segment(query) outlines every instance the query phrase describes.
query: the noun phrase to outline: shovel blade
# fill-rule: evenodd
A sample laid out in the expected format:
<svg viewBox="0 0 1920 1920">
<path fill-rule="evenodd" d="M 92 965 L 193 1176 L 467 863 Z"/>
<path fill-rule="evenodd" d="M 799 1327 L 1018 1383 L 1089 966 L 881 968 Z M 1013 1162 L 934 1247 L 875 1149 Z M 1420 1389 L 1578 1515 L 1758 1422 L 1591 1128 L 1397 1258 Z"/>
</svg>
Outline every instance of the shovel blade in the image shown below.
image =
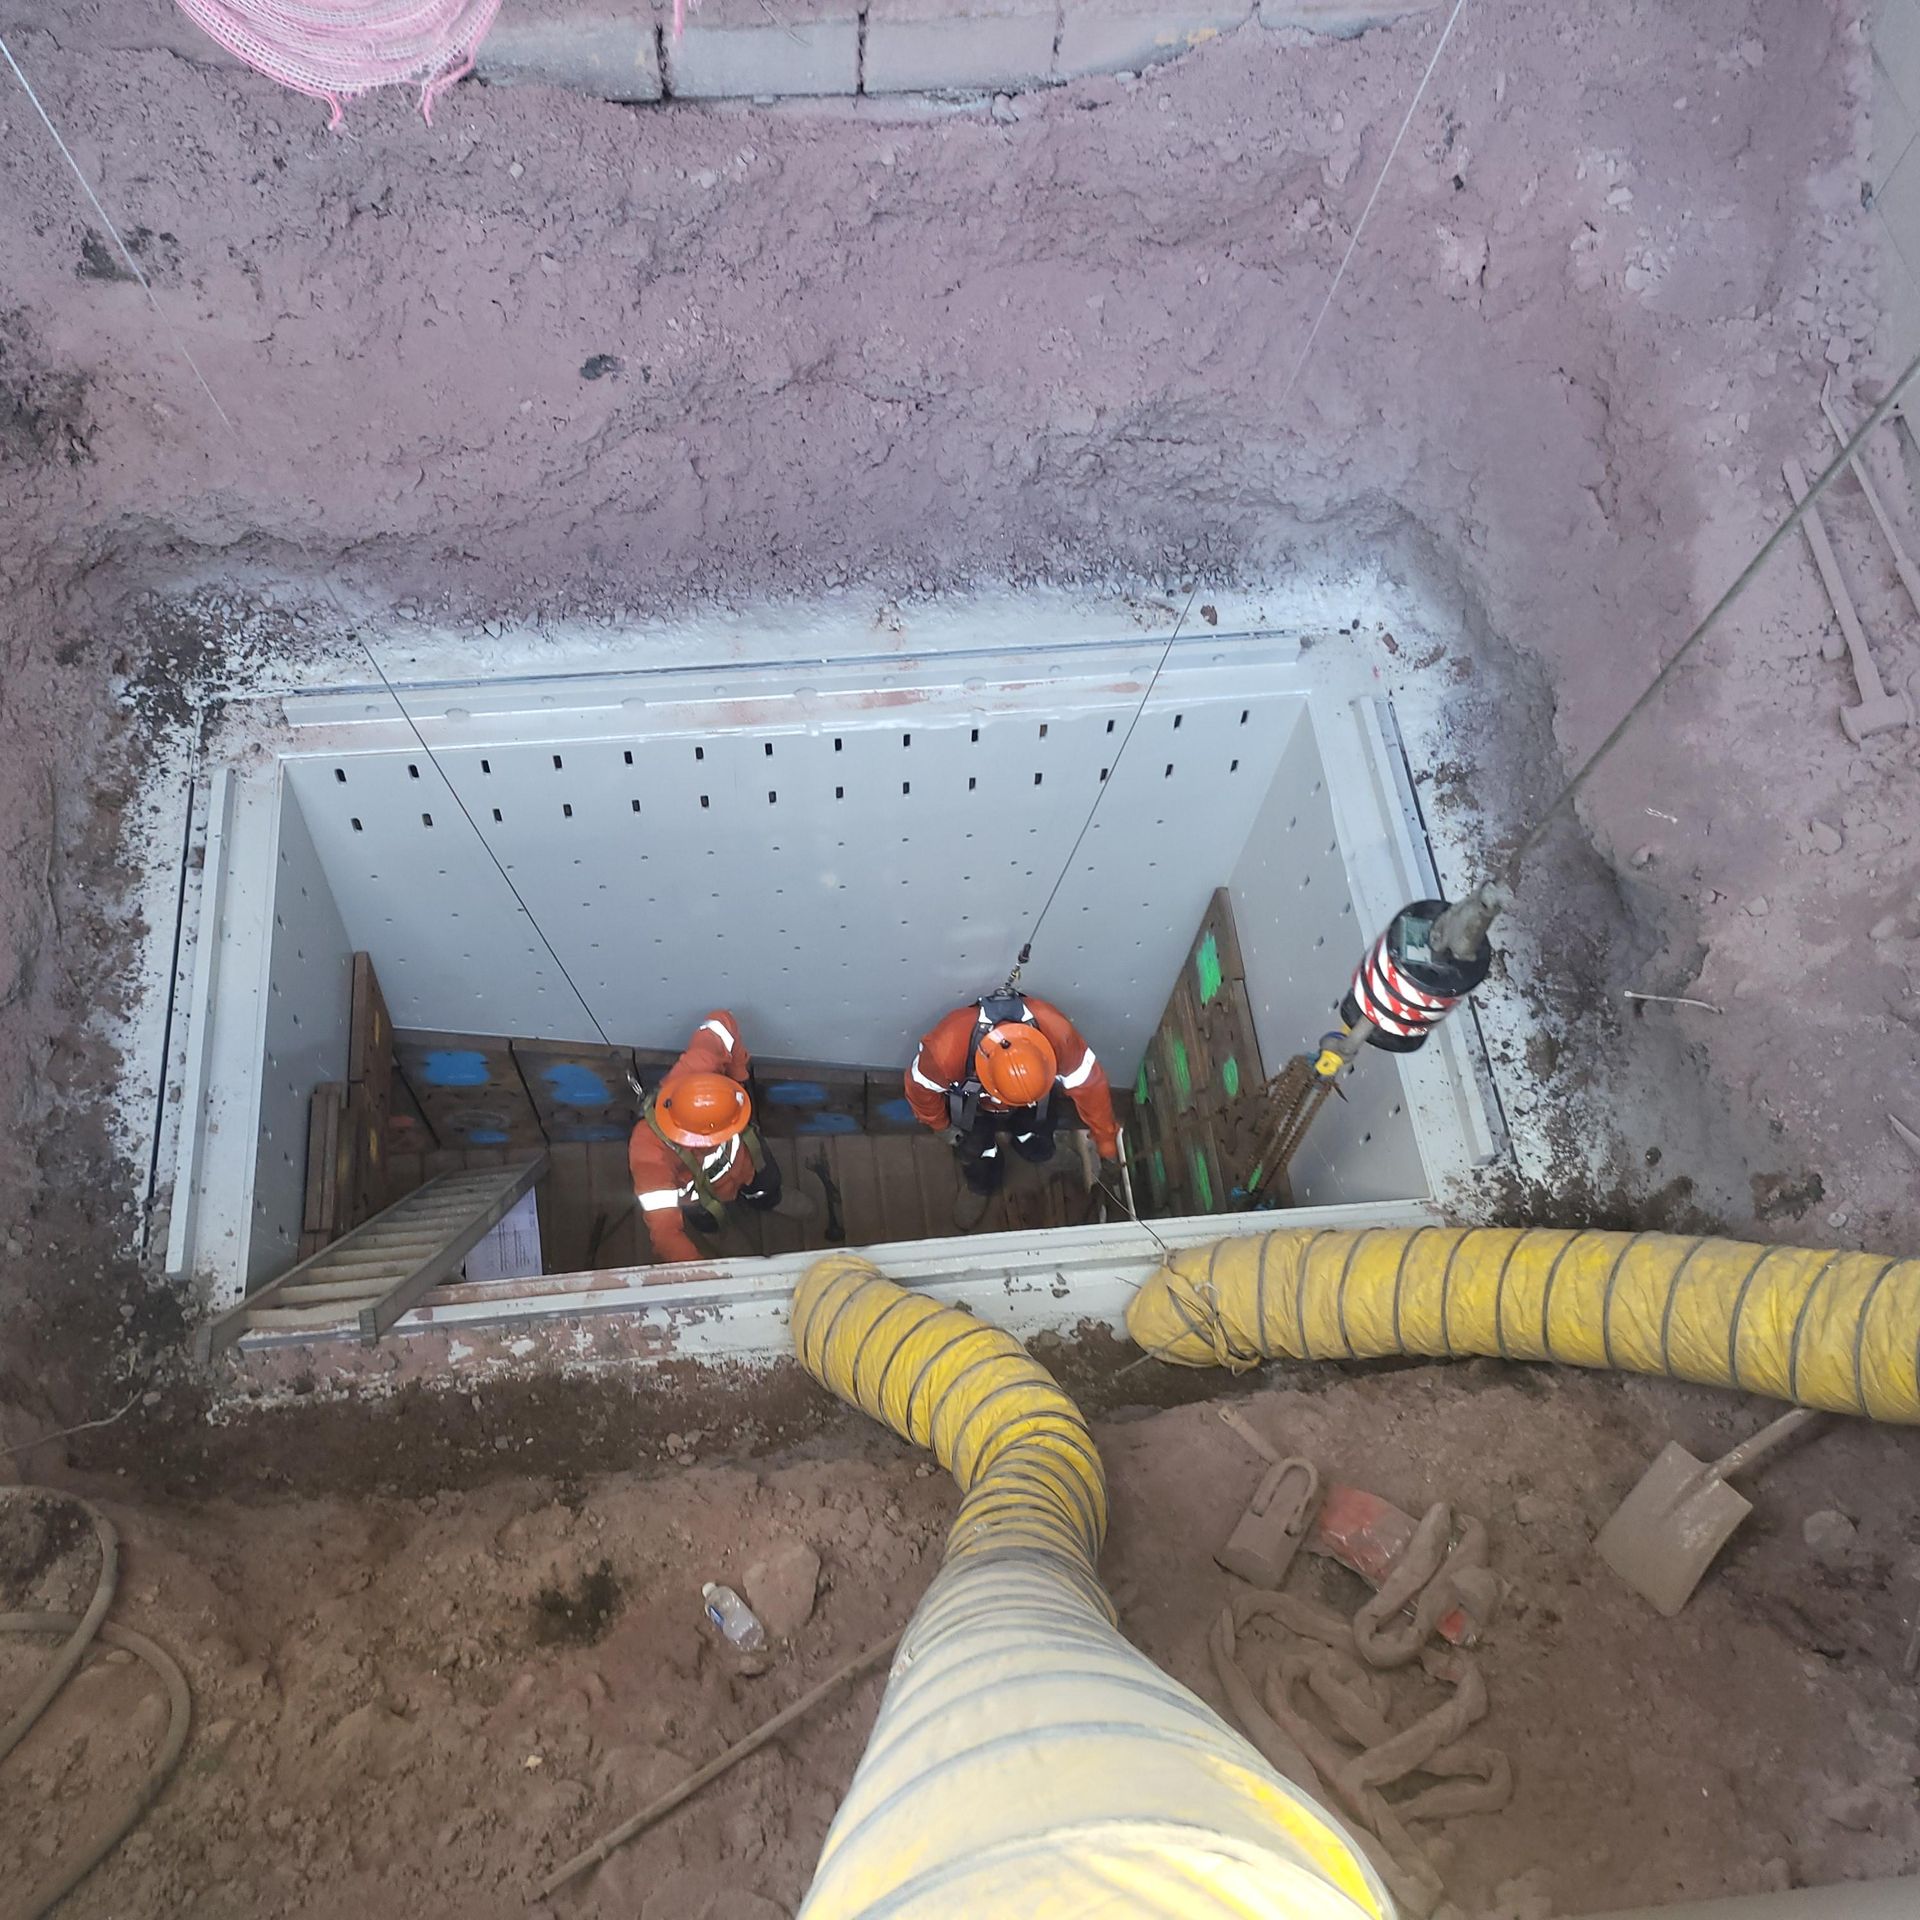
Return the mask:
<svg viewBox="0 0 1920 1920">
<path fill-rule="evenodd" d="M 1752 1510 L 1751 1502 L 1712 1473 L 1713 1469 L 1676 1444 L 1668 1444 L 1601 1530 L 1595 1545 L 1606 1563 L 1665 1618 L 1681 1611 L 1722 1547 Z"/>
</svg>

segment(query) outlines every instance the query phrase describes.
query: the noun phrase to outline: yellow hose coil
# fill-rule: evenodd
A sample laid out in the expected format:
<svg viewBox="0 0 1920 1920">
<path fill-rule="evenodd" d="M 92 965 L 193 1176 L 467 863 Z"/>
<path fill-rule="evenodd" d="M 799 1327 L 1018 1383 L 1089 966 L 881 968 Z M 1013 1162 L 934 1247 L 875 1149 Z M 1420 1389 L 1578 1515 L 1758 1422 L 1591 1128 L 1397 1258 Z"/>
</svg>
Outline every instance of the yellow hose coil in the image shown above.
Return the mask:
<svg viewBox="0 0 1920 1920">
<path fill-rule="evenodd" d="M 854 1255 L 830 1255 L 813 1265 L 796 1291 L 792 1324 L 796 1352 L 807 1370 L 837 1394 L 914 1444 L 930 1448 L 965 1496 L 946 1548 L 949 1565 L 977 1552 L 1021 1546 L 1053 1559 L 1108 1606 L 1094 1571 L 1108 1522 L 1105 1474 L 1083 1417 L 1054 1381 L 1012 1337 L 963 1313 L 907 1291 Z"/>
<path fill-rule="evenodd" d="M 1081 1413 L 1012 1336 L 901 1288 L 854 1255 L 820 1259 L 795 1290 L 792 1336 L 803 1364 L 828 1387 L 916 1443 L 931 1446 L 963 1490 L 944 1565 L 904 1634 L 870 1744 L 824 1846 L 801 1920 L 1081 1920 L 1124 1913 L 1132 1920 L 1393 1920 L 1379 1879 L 1335 1820 L 1272 1769 L 1231 1726 L 1120 1636 L 1095 1569 L 1107 1517 L 1105 1477 Z"/>
<path fill-rule="evenodd" d="M 1411 1229 L 1288 1229 L 1227 1239 L 1174 1254 L 1132 1299 L 1126 1316 L 1129 1335 L 1146 1351 L 1179 1364 L 1245 1369 L 1265 1358 L 1342 1359 L 1484 1356 L 1614 1368 L 1748 1391 L 1844 1414 L 1901 1422 L 1920 1422 L 1920 1261 L 1697 1237 L 1540 1229 L 1461 1229 L 1428 1226 Z"/>
</svg>

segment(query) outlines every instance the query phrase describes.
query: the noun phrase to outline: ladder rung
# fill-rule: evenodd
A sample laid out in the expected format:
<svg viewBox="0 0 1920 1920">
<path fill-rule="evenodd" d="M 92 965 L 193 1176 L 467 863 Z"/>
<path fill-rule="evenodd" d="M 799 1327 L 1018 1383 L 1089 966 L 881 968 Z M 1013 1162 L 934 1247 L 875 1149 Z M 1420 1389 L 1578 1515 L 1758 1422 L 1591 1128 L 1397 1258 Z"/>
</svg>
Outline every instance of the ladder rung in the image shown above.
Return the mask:
<svg viewBox="0 0 1920 1920">
<path fill-rule="evenodd" d="M 381 1244 L 441 1244 L 474 1217 L 470 1210 L 443 1222 L 431 1221 L 406 1223 L 396 1222 L 378 1229 L 360 1227 L 333 1244 L 337 1246 L 352 1245 L 357 1248 Z"/>
<path fill-rule="evenodd" d="M 415 1258 L 385 1258 L 369 1257 L 357 1260 L 345 1260 L 322 1263 L 316 1260 L 294 1284 L 333 1284 L 340 1281 L 374 1276 L 383 1273 L 392 1274 L 396 1281 L 418 1270 L 425 1261 Z"/>
<path fill-rule="evenodd" d="M 249 1311 L 247 1325 L 250 1330 L 272 1330 L 353 1324 L 357 1316 L 349 1304 L 337 1306 L 321 1306 L 302 1308 L 261 1307 Z"/>
<path fill-rule="evenodd" d="M 384 1277 L 372 1277 L 356 1280 L 303 1282 L 285 1286 L 273 1297 L 272 1306 L 304 1306 L 335 1302 L 364 1301 L 381 1297 L 408 1276 L 402 1273 Z"/>
</svg>

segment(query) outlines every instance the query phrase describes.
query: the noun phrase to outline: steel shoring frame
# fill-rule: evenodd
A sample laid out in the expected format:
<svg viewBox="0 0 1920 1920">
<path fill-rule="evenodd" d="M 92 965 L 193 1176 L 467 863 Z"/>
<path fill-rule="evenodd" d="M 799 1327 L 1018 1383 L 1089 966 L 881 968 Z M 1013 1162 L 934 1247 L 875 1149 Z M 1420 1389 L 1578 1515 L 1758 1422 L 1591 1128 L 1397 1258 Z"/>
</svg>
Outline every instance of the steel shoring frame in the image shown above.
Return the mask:
<svg viewBox="0 0 1920 1920">
<path fill-rule="evenodd" d="M 588 749 L 598 742 L 603 760 L 609 755 L 617 773 L 622 756 L 618 749 L 624 744 L 635 748 L 634 760 L 642 763 L 665 754 L 665 766 L 675 766 L 674 742 L 681 742 L 691 761 L 693 741 L 706 742 L 709 768 L 715 764 L 715 741 L 735 741 L 734 751 L 746 754 L 744 765 L 759 767 L 763 762 L 762 734 L 777 743 L 800 740 L 809 735 L 834 735 L 838 719 L 854 724 L 856 715 L 863 715 L 867 725 L 883 736 L 887 726 L 900 724 L 897 708 L 889 696 L 897 683 L 917 688 L 928 684 L 948 687 L 956 708 L 948 717 L 949 727 L 958 726 L 956 752 L 965 757 L 968 715 L 978 719 L 982 712 L 1001 713 L 1016 732 L 1036 719 L 1055 721 L 1046 752 L 1058 750 L 1067 737 L 1059 723 L 1062 717 L 1077 712 L 1088 688 L 1105 689 L 1103 711 L 1118 716 L 1124 726 L 1123 704 L 1128 711 L 1137 699 L 1141 678 L 1134 676 L 1131 689 L 1109 682 L 1117 661 L 1122 675 L 1138 660 L 1138 675 L 1143 677 L 1165 641 L 1157 638 L 1145 640 L 1116 632 L 1093 643 L 1076 639 L 1062 647 L 1058 655 L 1041 659 L 1030 653 L 1019 657 L 1013 649 L 990 649 L 1013 667 L 1017 658 L 1018 676 L 1004 690 L 996 684 L 983 687 L 976 671 L 971 674 L 963 663 L 932 653 L 885 663 L 889 670 L 876 674 L 872 660 L 859 657 L 838 678 L 843 681 L 830 704 L 814 690 L 835 676 L 823 672 L 814 660 L 788 663 L 782 674 L 760 683 L 743 685 L 728 676 L 724 701 L 713 699 L 715 682 L 702 663 L 689 663 L 676 670 L 681 685 L 693 694 L 707 696 L 690 709 L 679 697 L 679 688 L 669 692 L 663 702 L 657 693 L 642 706 L 623 703 L 618 690 L 596 660 L 583 660 L 583 672 L 575 677 L 592 690 L 587 704 L 575 707 L 544 692 L 536 696 L 513 696 L 506 716 L 481 712 L 483 700 L 453 692 L 453 677 L 458 675 L 458 661 L 450 662 L 454 674 L 408 697 L 405 703 L 456 783 L 468 778 L 457 763 L 460 752 L 472 755 L 471 767 L 477 772 L 479 755 L 493 749 L 495 783 L 505 771 L 498 749 L 502 741 L 518 742 L 520 752 L 536 757 L 539 765 L 549 769 L 542 777 L 549 785 L 540 790 L 549 794 L 557 818 L 561 775 L 551 770 L 551 758 L 543 743 L 551 740 L 555 750 L 564 753 L 567 769 L 564 780 L 571 783 L 575 775 L 576 749 L 582 770 L 587 765 Z M 1209 724 L 1203 721 L 1202 709 L 1214 681 L 1224 674 L 1238 686 L 1244 685 L 1246 672 L 1257 661 L 1266 663 L 1259 670 L 1272 678 L 1272 692 L 1299 703 L 1299 710 L 1314 717 L 1310 728 L 1304 724 L 1297 730 L 1314 738 L 1313 757 L 1326 761 L 1327 795 L 1314 803 L 1318 809 L 1331 805 L 1312 853 L 1317 863 L 1337 837 L 1341 851 L 1315 869 L 1318 874 L 1313 899 L 1318 903 L 1321 887 L 1337 887 L 1336 899 L 1344 899 L 1351 888 L 1356 911 L 1364 918 L 1404 896 L 1425 857 L 1417 843 L 1417 831 L 1390 766 L 1374 765 L 1383 750 L 1373 709 L 1378 696 L 1367 691 L 1365 678 L 1344 676 L 1338 660 L 1302 650 L 1285 627 L 1277 637 L 1216 631 L 1200 637 L 1195 646 L 1207 649 L 1189 662 L 1184 646 L 1177 650 L 1160 703 L 1168 708 L 1167 719 L 1159 724 L 1170 726 L 1173 713 L 1184 708 L 1187 722 L 1181 732 L 1168 734 L 1168 741 L 1181 743 L 1175 755 L 1152 753 L 1148 786 L 1168 800 L 1178 800 L 1188 778 L 1187 753 L 1220 751 L 1226 754 L 1242 753 L 1260 731 L 1257 725 L 1243 733 L 1237 725 L 1245 699 L 1235 698 L 1222 723 L 1234 744 L 1216 748 L 1207 746 Z M 325 689 L 315 689 L 315 699 L 300 704 L 311 707 L 315 718 L 327 712 L 330 724 L 315 725 L 303 715 L 299 723 L 275 721 L 286 730 L 262 736 L 257 727 L 247 726 L 244 720 L 235 721 L 228 745 L 244 737 L 254 771 L 239 776 L 241 783 L 234 805 L 234 830 L 227 869 L 235 878 L 236 893 L 230 914 L 223 908 L 223 919 L 230 922 L 234 940 L 243 944 L 234 948 L 231 970 L 222 962 L 220 1005 L 214 1019 L 225 1024 L 214 1031 L 217 1054 L 212 1079 L 233 1086 L 236 1073 L 245 1076 L 244 1058 L 248 1044 L 244 1030 L 249 981 L 257 972 L 257 963 L 247 957 L 244 942 L 260 939 L 272 915 L 252 876 L 260 873 L 260 861 L 276 832 L 270 792 L 303 767 L 310 778 L 292 783 L 301 788 L 303 811 L 310 815 L 314 833 L 322 838 L 335 830 L 324 825 L 328 809 L 365 814 L 366 836 L 348 831 L 353 824 L 342 817 L 337 824 L 337 850 L 343 849 L 347 857 L 365 857 L 373 852 L 374 816 L 352 798 L 358 792 L 364 801 L 380 804 L 366 786 L 367 770 L 383 756 L 403 762 L 414 743 L 412 730 L 387 703 L 384 720 L 369 712 L 365 699 L 349 701 L 331 694 Z M 1436 1176 L 1431 1168 L 1422 1176 L 1416 1162 L 1414 1186 L 1392 1185 L 1370 1189 L 1381 1194 L 1424 1192 L 1429 1180 L 1452 1172 L 1455 1149 L 1476 1160 L 1486 1157 L 1488 1130 L 1484 1119 L 1462 1133 L 1459 1123 L 1473 1103 L 1472 1095 L 1452 1083 L 1461 1069 L 1449 1058 L 1440 1058 L 1437 1050 L 1429 1050 L 1436 1056 L 1424 1064 L 1406 1090 L 1409 1115 L 1432 1110 L 1435 1124 L 1427 1130 L 1429 1141 L 1438 1141 L 1440 1175 Z M 530 884 L 544 884 L 545 878 L 531 862 L 540 858 L 534 841 L 529 841 L 506 853 L 506 858 L 520 863 L 516 873 L 523 888 Z M 1116 825 L 1110 833 L 1103 813 L 1100 832 L 1093 837 L 1124 856 L 1130 848 L 1129 829 Z M 1082 919 L 1077 891 L 1072 902 L 1056 908 L 1056 913 L 1068 913 L 1075 924 L 1065 938 L 1069 955 L 1082 927 L 1093 924 Z M 529 1298 L 526 1305 L 533 1314 L 561 1310 L 562 1296 L 543 1286 L 540 1300 Z M 400 912 L 396 900 L 411 903 L 410 883 L 400 881 L 397 868 L 392 884 L 399 886 L 399 893 L 388 892 L 384 913 Z M 226 1209 L 218 1207 L 206 1221 L 198 1223 L 199 1239 L 221 1231 Z M 398 787 L 388 805 L 405 808 L 409 793 L 405 764 L 398 766 Z M 972 1251 L 964 1242 L 945 1247 L 942 1257 L 949 1263 L 971 1261 Z M 1178 777 L 1170 787 L 1161 785 L 1161 758 L 1179 757 Z M 1129 1224 L 1124 1229 L 1129 1242 L 1144 1251 L 1158 1252 L 1142 1230 Z M 1236 784 L 1249 779 L 1245 766 L 1253 765 L 1255 782 L 1263 781 L 1267 759 L 1257 755 L 1255 762 L 1244 762 Z M 580 980 L 590 997 L 600 1000 L 599 974 L 591 971 Z M 1341 1198 L 1339 1180 L 1328 1180 L 1319 1197 L 1323 1203 Z M 576 808 L 576 818 L 562 831 L 580 833 L 591 809 Z M 917 694 L 911 712 L 931 723 L 935 717 Z M 790 796 L 782 778 L 779 813 L 759 817 L 784 819 Z M 233 1138 L 232 1115 L 219 1115 L 221 1140 Z M 912 755 L 935 748 L 931 734 L 924 742 L 916 730 Z M 1050 788 L 1056 780 L 1056 767 L 1066 762 L 1037 761 L 1030 764 L 1047 766 L 1046 780 Z M 961 647 L 969 662 L 981 659 L 984 650 L 976 644 Z M 418 832 L 420 788 L 411 787 L 414 824 Z M 1064 681 L 1046 670 L 1053 663 L 1073 677 Z M 900 734 L 894 733 L 892 747 L 897 762 L 902 758 Z M 620 797 L 617 808 L 621 819 L 631 819 L 626 800 Z M 606 1289 L 596 1290 L 591 1303 L 596 1307 L 606 1303 Z M 345 767 L 350 784 L 342 786 L 338 782 L 335 767 Z M 783 764 L 789 747 L 780 743 L 774 765 Z M 1010 601 L 1006 621 L 1011 631 L 1017 609 Z M 505 799 L 509 823 L 513 820 L 516 801 Z M 531 899 L 535 910 L 547 919 L 541 899 Z M 1031 772 L 1020 772 L 1018 784 L 1031 784 Z M 230 982 L 240 996 L 229 1004 L 228 987 Z M 855 741 L 849 737 L 843 760 L 850 758 Z M 830 754 L 833 741 L 829 736 L 819 744 Z M 562 944 L 560 927 L 551 927 L 556 944 Z M 189 1269 L 195 1256 L 190 1249 L 183 1249 Z M 449 814 L 446 821 L 458 832 L 461 824 Z M 544 680 L 542 684 L 559 692 L 559 682 Z M 1105 721 L 1094 720 L 1093 731 L 1097 736 Z M 768 795 L 759 793 L 757 804 L 764 809 Z M 443 701 L 458 710 L 451 712 L 439 711 Z M 1286 809 L 1283 804 L 1278 824 L 1286 825 Z M 1473 1079 L 1471 1066 L 1463 1069 L 1467 1082 Z M 471 939 L 465 943 L 474 946 L 477 959 L 482 949 Z M 467 899 L 452 903 L 463 908 L 473 904 Z M 607 1019 L 608 1030 L 619 1031 L 611 1017 Z M 431 771 L 422 760 L 421 773 L 430 777 Z M 326 854 L 322 864 L 331 866 L 334 856 Z M 783 1050 L 763 1042 L 763 1051 Z M 425 839 L 430 846 L 439 836 L 428 834 Z M 223 1305 L 238 1296 L 228 1293 L 222 1300 Z M 981 630 L 977 623 L 967 631 L 977 635 Z M 1319 776 L 1311 772 L 1301 776 L 1309 781 Z M 580 793 L 569 790 L 569 797 L 579 801 Z M 884 737 L 874 750 L 884 753 Z M 1117 740 L 1117 733 L 1106 741 L 1110 748 Z M 1102 755 L 1094 769 L 1111 759 Z M 921 781 L 915 776 L 916 803 Z M 386 869 L 386 856 L 379 861 L 383 873 Z M 350 927 L 354 916 L 349 909 L 346 914 Z M 502 889 L 501 904 L 504 910 L 507 897 Z M 1312 837 L 1303 817 L 1302 830 Z M 416 746 L 411 757 L 422 759 Z M 443 851 L 439 864 L 448 865 L 445 855 Z M 1354 1197 L 1370 1191 L 1362 1186 Z M 1233 848 L 1224 848 L 1230 861 Z M 1169 826 L 1177 824 L 1169 812 Z M 1407 610 L 1396 609 L 1396 619 Z M 407 1023 L 396 1006 L 396 1016 Z M 553 987 L 564 992 L 556 979 Z M 441 1024 L 430 1020 L 416 1024 Z M 1156 811 L 1170 811 L 1163 804 Z M 242 1131 L 254 1131 L 250 1123 Z M 1284 986 L 1284 967 L 1279 980 Z M 576 843 L 574 851 L 586 850 Z M 481 813 L 483 825 L 489 815 Z M 1003 700 L 1003 691 L 1013 696 Z M 788 704 L 797 693 L 797 703 Z M 223 750 L 216 746 L 216 758 Z M 914 1009 L 924 1015 L 925 1008 Z"/>
</svg>

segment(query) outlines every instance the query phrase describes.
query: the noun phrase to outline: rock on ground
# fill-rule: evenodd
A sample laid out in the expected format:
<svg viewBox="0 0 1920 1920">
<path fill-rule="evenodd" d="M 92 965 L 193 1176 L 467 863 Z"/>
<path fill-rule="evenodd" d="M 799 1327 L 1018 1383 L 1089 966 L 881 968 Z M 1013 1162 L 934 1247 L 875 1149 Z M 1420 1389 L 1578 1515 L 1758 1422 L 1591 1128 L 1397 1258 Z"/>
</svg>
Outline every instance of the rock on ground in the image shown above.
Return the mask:
<svg viewBox="0 0 1920 1920">
<path fill-rule="evenodd" d="M 819 1555 L 804 1542 L 791 1540 L 767 1551 L 750 1563 L 744 1574 L 745 1596 L 772 1639 L 789 1639 L 812 1617 L 821 1565 Z"/>
</svg>

